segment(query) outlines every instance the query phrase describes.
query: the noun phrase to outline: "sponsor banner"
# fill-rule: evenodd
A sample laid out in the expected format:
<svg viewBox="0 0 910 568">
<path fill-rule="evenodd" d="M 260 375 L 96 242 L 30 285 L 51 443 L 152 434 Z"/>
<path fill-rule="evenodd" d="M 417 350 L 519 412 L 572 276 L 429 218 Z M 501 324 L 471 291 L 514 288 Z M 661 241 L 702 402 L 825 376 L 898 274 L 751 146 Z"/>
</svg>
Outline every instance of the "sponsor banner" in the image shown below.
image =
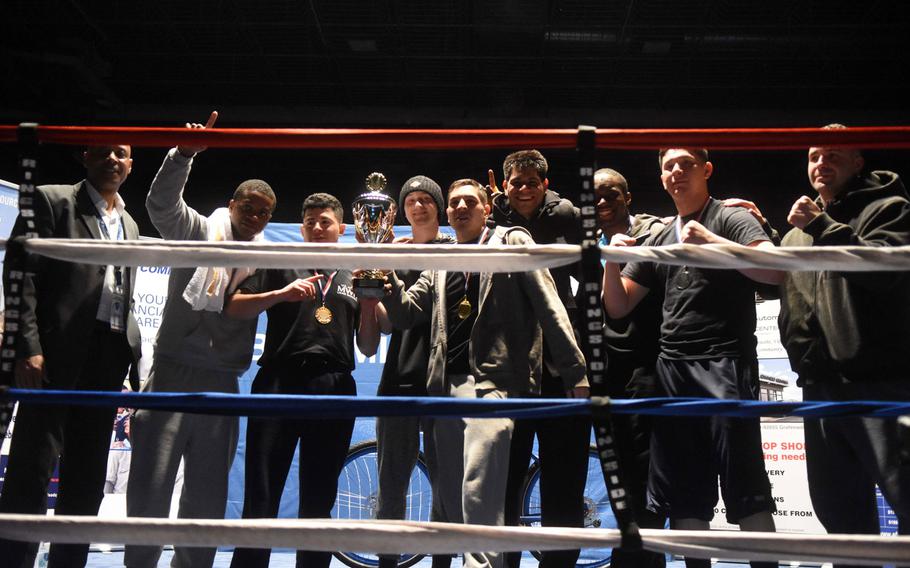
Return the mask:
<svg viewBox="0 0 910 568">
<path fill-rule="evenodd" d="M 764 461 L 772 487 L 772 493 L 778 510 L 774 515 L 775 526 L 779 532 L 806 534 L 824 534 L 825 530 L 815 515 L 809 495 L 805 459 L 804 434 L 802 418 L 787 418 L 779 419 L 766 417 L 762 419 L 761 427 Z M 779 299 L 756 303 L 757 320 L 756 335 L 758 347 L 760 386 L 760 399 L 772 401 L 802 401 L 802 389 L 796 385 L 797 376 L 790 368 L 786 353 L 780 341 L 777 319 L 780 307 Z M 881 534 L 896 535 L 897 518 L 878 490 Z M 725 506 L 720 495 L 711 528 L 734 530 L 739 528 L 726 522 L 725 515 Z"/>
<path fill-rule="evenodd" d="M 757 355 L 759 359 L 787 359 L 787 354 L 781 343 L 777 323 L 780 305 L 779 300 L 768 300 L 756 303 L 756 329 L 755 333 L 757 341 Z"/>
</svg>

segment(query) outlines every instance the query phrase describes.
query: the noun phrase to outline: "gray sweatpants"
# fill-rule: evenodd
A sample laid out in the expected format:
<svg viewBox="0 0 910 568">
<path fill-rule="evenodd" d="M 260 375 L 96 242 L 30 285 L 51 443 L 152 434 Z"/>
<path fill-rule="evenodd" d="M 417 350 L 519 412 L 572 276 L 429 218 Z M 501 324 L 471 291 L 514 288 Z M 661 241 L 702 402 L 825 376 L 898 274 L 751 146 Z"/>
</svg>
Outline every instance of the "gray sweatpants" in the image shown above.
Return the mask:
<svg viewBox="0 0 910 568">
<path fill-rule="evenodd" d="M 377 458 L 378 482 L 376 519 L 405 520 L 407 494 L 412 472 L 416 464 L 420 447 L 420 430 L 424 432 L 426 449 L 424 456 L 428 471 L 433 498 L 433 506 L 429 520 L 443 522 L 436 502 L 438 491 L 436 487 L 437 470 L 433 456 L 430 452 L 432 433 L 430 422 L 433 418 L 416 416 L 381 416 L 376 418 Z M 380 565 L 397 563 L 399 555 L 380 555 L 383 560 Z"/>
<path fill-rule="evenodd" d="M 515 422 L 509 418 L 454 418 L 434 420 L 433 435 L 439 470 L 438 481 L 434 491 L 440 495 L 438 502 L 452 522 L 493 526 L 502 526 L 504 522 L 505 496 L 508 474 L 511 438 Z M 449 395 L 458 398 L 506 398 L 505 392 L 493 389 L 477 390 L 472 375 L 448 375 Z M 502 568 L 504 558 L 502 552 L 465 551 L 463 565 L 467 568 Z M 455 510 L 460 506 L 460 520 L 456 521 Z"/>
<path fill-rule="evenodd" d="M 204 415 L 151 410 L 137 410 L 131 421 L 132 460 L 127 492 L 127 514 L 131 517 L 168 517 L 177 471 L 181 457 L 184 461 L 184 479 L 178 514 L 178 518 L 223 518 L 227 498 L 228 476 L 237 446 L 238 434 L 238 417 L 232 416 Z M 238 392 L 237 374 L 185 366 L 156 358 L 143 392 Z M 172 568 L 211 568 L 217 549 L 176 547 L 171 563 Z M 156 567 L 162 546 L 127 546 L 123 561 L 128 568 Z"/>
<path fill-rule="evenodd" d="M 504 526 L 505 497 L 508 475 L 512 433 L 514 429 L 514 420 L 510 418 L 465 418 L 464 439 L 463 515 L 465 524 Z M 501 552 L 474 552 L 465 552 L 463 565 L 467 568 L 502 568 L 505 555 Z M 507 397 L 503 390 L 475 390 L 476 398 L 502 399 Z"/>
</svg>

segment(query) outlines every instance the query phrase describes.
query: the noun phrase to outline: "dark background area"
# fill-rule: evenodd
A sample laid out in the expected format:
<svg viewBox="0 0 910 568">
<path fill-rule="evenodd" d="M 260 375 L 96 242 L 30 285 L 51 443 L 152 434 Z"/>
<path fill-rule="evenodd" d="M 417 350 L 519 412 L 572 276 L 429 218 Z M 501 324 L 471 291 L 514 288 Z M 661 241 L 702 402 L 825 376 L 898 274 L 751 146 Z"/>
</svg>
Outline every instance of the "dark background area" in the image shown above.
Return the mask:
<svg viewBox="0 0 910 568">
<path fill-rule="evenodd" d="M 835 121 L 854 126 L 908 125 L 910 3 L 898 1 L 596 0 L 506 0 L 478 1 L 350 0 L 147 2 L 102 0 L 92 2 L 4 0 L 0 5 L 0 125 L 29 121 L 57 125 L 171 126 L 206 119 L 210 110 L 220 110 L 222 127 L 571 128 L 583 123 L 608 128 L 779 127 L 818 126 Z M 393 196 L 406 178 L 421 172 L 444 185 L 462 176 L 485 180 L 488 167 L 500 174 L 503 151 L 338 151 L 213 149 L 198 157 L 187 191 L 188 202 L 205 213 L 225 203 L 242 179 L 265 178 L 280 196 L 275 221 L 297 222 L 301 200 L 313 191 L 330 191 L 348 203 L 363 190 L 363 180 L 372 170 L 386 173 Z M 808 190 L 804 152 L 712 152 L 716 171 L 711 186 L 716 197 L 740 196 L 756 201 L 777 226 L 784 228 L 786 213 L 796 197 Z M 659 185 L 656 152 L 600 151 L 599 165 L 617 168 L 629 178 L 636 210 L 669 215 L 673 206 Z M 144 194 L 167 149 L 135 148 L 133 173 L 121 191 L 144 234 L 156 235 L 143 210 Z M 39 183 L 71 183 L 83 177 L 76 148 L 48 146 L 42 149 Z M 574 195 L 574 151 L 544 151 L 551 163 L 550 186 L 568 196 Z M 869 165 L 910 175 L 910 154 L 902 151 L 868 153 Z M 0 178 L 18 182 L 14 145 L 0 146 Z"/>
</svg>

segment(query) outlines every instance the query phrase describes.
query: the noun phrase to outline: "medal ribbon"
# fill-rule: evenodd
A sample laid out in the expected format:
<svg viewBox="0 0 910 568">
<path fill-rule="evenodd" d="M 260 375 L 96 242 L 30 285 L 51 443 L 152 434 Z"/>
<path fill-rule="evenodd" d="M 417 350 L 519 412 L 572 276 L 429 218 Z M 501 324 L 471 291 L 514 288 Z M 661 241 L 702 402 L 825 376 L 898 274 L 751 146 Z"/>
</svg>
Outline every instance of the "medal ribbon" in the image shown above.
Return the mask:
<svg viewBox="0 0 910 568">
<path fill-rule="evenodd" d="M 323 306 L 325 305 L 328 294 L 329 295 L 332 282 L 334 277 L 338 271 L 336 270 L 326 279 L 324 285 L 322 282 L 316 281 L 319 286 L 321 301 Z M 317 276 L 320 272 L 314 271 Z"/>
<path fill-rule="evenodd" d="M 464 297 L 467 298 L 468 286 L 469 279 L 472 272 L 463 272 L 465 280 L 464 291 Z M 484 244 L 486 238 L 489 232 L 489 227 L 484 227 L 477 244 Z"/>
<path fill-rule="evenodd" d="M 468 289 L 470 280 L 471 272 L 463 272 L 464 280 L 464 294 L 462 299 L 458 306 L 458 317 L 463 320 L 468 317 L 473 309 L 468 299 Z M 476 244 L 483 244 L 489 232 L 489 228 L 485 226 Z"/>
</svg>

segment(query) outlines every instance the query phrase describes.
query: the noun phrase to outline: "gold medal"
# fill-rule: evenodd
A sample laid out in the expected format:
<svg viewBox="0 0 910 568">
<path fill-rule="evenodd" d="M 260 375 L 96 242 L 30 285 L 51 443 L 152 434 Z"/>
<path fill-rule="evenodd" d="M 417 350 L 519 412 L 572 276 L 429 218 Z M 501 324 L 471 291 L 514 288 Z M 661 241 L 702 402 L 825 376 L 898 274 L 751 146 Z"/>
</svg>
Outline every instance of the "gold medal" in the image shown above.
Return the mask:
<svg viewBox="0 0 910 568">
<path fill-rule="evenodd" d="M 327 325 L 332 322 L 333 316 L 331 310 L 324 305 L 322 305 L 315 310 L 315 318 L 317 322 L 323 325 Z"/>
<path fill-rule="evenodd" d="M 468 318 L 472 311 L 472 307 L 466 296 L 464 296 L 457 306 L 457 314 L 459 318 L 463 320 Z"/>
</svg>

